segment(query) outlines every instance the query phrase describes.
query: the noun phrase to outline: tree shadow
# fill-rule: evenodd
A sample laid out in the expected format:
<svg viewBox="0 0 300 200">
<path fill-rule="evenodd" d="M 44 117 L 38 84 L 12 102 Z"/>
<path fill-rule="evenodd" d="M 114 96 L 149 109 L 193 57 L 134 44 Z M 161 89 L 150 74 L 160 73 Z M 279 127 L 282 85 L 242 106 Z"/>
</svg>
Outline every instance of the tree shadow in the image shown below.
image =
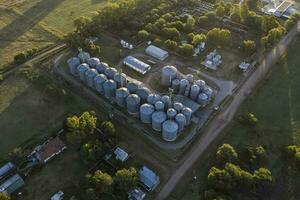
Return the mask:
<svg viewBox="0 0 300 200">
<path fill-rule="evenodd" d="M 21 36 L 26 32 L 33 28 L 34 26 L 46 16 L 60 4 L 65 0 L 42 0 L 32 7 L 26 11 L 23 15 L 18 17 L 12 22 L 0 30 L 0 38 L 5 38 L 8 40 L 1 40 L 0 44 L 0 48 L 3 48 L 7 46 Z"/>
</svg>

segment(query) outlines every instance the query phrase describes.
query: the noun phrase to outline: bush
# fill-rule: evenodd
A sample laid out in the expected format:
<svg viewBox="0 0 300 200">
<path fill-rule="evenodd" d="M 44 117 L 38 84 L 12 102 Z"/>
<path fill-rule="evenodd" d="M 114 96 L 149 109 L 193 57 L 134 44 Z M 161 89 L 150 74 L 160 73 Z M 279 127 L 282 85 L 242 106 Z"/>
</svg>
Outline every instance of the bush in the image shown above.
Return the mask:
<svg viewBox="0 0 300 200">
<path fill-rule="evenodd" d="M 142 30 L 138 32 L 138 38 L 143 41 L 145 41 L 149 39 L 150 38 L 150 34 L 145 30 Z"/>
<path fill-rule="evenodd" d="M 175 51 L 177 49 L 178 45 L 176 41 L 171 40 L 167 40 L 164 42 L 164 46 L 169 49 Z"/>
<path fill-rule="evenodd" d="M 194 51 L 194 47 L 192 45 L 188 44 L 182 44 L 184 45 L 180 45 L 178 49 L 178 51 L 181 55 L 185 56 L 189 56 L 193 55 Z"/>
<path fill-rule="evenodd" d="M 242 47 L 243 51 L 247 53 L 251 53 L 254 52 L 254 51 L 256 47 L 256 45 L 254 41 L 250 40 L 244 40 L 242 43 Z"/>
<path fill-rule="evenodd" d="M 239 119 L 240 123 L 241 123 L 245 125 L 251 126 L 255 126 L 258 122 L 258 119 L 256 118 L 254 114 L 250 113 L 248 113 L 244 114 L 242 117 L 241 115 Z"/>
</svg>

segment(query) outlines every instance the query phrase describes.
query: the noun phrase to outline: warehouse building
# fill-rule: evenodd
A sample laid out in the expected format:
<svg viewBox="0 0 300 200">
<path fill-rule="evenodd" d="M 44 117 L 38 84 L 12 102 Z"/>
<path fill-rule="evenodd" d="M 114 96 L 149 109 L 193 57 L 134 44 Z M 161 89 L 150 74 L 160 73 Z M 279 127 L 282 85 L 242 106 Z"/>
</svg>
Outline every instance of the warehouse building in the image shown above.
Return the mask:
<svg viewBox="0 0 300 200">
<path fill-rule="evenodd" d="M 284 1 L 275 9 L 274 16 L 275 16 L 280 18 L 284 16 L 285 14 L 292 6 L 293 5 L 291 1 Z"/>
<path fill-rule="evenodd" d="M 140 169 L 139 173 L 139 177 L 140 181 L 147 191 L 153 191 L 159 183 L 160 181 L 158 176 L 151 170 L 148 167 L 144 166 Z"/>
<path fill-rule="evenodd" d="M 153 45 L 151 45 L 147 47 L 145 51 L 147 54 L 153 57 L 162 61 L 166 59 L 169 55 L 170 54 L 166 51 Z"/>
<path fill-rule="evenodd" d="M 149 71 L 150 71 L 151 67 L 151 66 L 147 64 L 140 60 L 139 60 L 132 56 L 129 56 L 125 58 L 123 62 L 124 65 L 129 67 L 134 70 L 144 75 L 145 74 Z"/>
<path fill-rule="evenodd" d="M 0 168 L 0 180 L 6 176 L 7 176 L 9 172 L 13 170 L 15 167 L 15 165 L 13 163 L 9 162 L 5 164 L 5 165 Z"/>
<path fill-rule="evenodd" d="M 17 174 L 14 175 L 8 179 L 3 183 L 0 186 L 0 193 L 3 193 L 7 195 L 10 195 L 24 185 L 24 180 Z"/>
</svg>

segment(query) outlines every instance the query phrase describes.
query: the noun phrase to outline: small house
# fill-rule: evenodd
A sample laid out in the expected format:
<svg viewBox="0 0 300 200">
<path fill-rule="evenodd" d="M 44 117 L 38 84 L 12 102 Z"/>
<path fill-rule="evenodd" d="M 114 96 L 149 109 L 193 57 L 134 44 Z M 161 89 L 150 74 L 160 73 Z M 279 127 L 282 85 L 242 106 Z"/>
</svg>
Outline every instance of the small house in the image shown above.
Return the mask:
<svg viewBox="0 0 300 200">
<path fill-rule="evenodd" d="M 144 166 L 140 169 L 139 174 L 139 176 L 140 182 L 144 188 L 148 191 L 153 191 L 157 186 L 160 182 L 159 176 L 158 176 L 151 170 L 148 167 Z"/>
</svg>

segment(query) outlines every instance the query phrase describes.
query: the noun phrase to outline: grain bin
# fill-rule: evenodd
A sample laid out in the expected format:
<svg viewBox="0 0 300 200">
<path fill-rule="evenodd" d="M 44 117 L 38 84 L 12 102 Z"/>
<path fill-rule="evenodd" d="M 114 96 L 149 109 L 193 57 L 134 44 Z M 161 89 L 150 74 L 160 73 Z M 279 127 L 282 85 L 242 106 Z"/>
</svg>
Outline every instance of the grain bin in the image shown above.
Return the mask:
<svg viewBox="0 0 300 200">
<path fill-rule="evenodd" d="M 175 119 L 178 125 L 178 130 L 179 132 L 183 131 L 185 126 L 187 123 L 187 121 L 185 115 L 184 115 L 181 113 L 180 113 L 176 115 Z"/>
<path fill-rule="evenodd" d="M 161 84 L 164 86 L 169 86 L 167 87 L 171 86 L 171 84 L 172 80 L 176 78 L 177 76 L 177 68 L 173 66 L 169 65 L 166 66 L 162 68 L 161 79 Z"/>
<path fill-rule="evenodd" d="M 86 78 L 86 84 L 90 87 L 94 87 L 94 79 L 98 74 L 98 73 L 96 69 L 92 69 L 92 68 L 88 70 L 87 70 L 85 74 Z"/>
<path fill-rule="evenodd" d="M 184 95 L 185 91 L 186 91 L 186 87 L 189 85 L 189 81 L 185 79 L 181 79 L 180 81 L 179 92 L 178 93 L 182 95 Z"/>
<path fill-rule="evenodd" d="M 107 82 L 107 77 L 103 74 L 98 74 L 94 79 L 94 86 L 97 92 L 102 93 L 100 94 L 104 94 L 103 84 L 104 84 L 106 80 Z"/>
<path fill-rule="evenodd" d="M 126 99 L 129 94 L 130 94 L 128 89 L 124 87 L 122 87 L 116 90 L 116 102 L 119 106 L 124 107 L 126 107 Z"/>
<path fill-rule="evenodd" d="M 101 62 L 102 63 L 97 64 L 95 67 L 98 72 L 99 73 L 104 74 L 106 69 L 110 67 L 105 63 Z"/>
<path fill-rule="evenodd" d="M 82 63 L 86 63 L 90 57 L 90 54 L 87 52 L 81 51 L 78 55 L 78 57 Z"/>
<path fill-rule="evenodd" d="M 183 108 L 184 107 L 182 103 L 178 102 L 175 102 L 173 105 L 174 109 L 178 112 L 182 112 L 181 111 Z"/>
<path fill-rule="evenodd" d="M 212 89 L 210 89 L 212 88 L 206 85 L 205 87 L 204 85 L 203 92 L 204 93 L 208 96 L 209 100 L 210 99 L 213 97 L 214 93 Z"/>
<path fill-rule="evenodd" d="M 117 73 L 114 75 L 114 79 L 116 82 L 118 87 L 126 87 L 127 82 L 127 78 L 126 74 L 122 73 Z"/>
<path fill-rule="evenodd" d="M 114 68 L 107 68 L 104 73 L 107 77 L 109 79 L 113 79 L 115 74 L 117 73 L 117 70 Z"/>
<path fill-rule="evenodd" d="M 151 105 L 147 103 L 143 104 L 140 108 L 140 118 L 143 123 L 151 123 L 152 121 L 152 115 L 155 110 L 153 105 Z"/>
<path fill-rule="evenodd" d="M 162 130 L 163 128 L 162 136 L 164 140 L 169 142 L 174 141 L 177 139 L 178 131 L 178 125 L 175 121 L 171 120 L 168 120 L 163 123 L 163 127 Z"/>
<path fill-rule="evenodd" d="M 141 100 L 139 96 L 135 94 L 130 94 L 126 99 L 127 109 L 128 113 L 133 114 L 137 114 L 139 112 L 139 108 L 141 103 Z"/>
<path fill-rule="evenodd" d="M 186 77 L 186 79 L 190 82 L 188 83 L 193 84 L 194 78 L 195 77 L 191 74 L 187 74 Z"/>
<path fill-rule="evenodd" d="M 127 89 L 128 89 L 130 93 L 136 93 L 139 87 L 139 84 L 134 82 L 130 82 L 128 83 L 127 84 Z"/>
<path fill-rule="evenodd" d="M 179 92 L 180 84 L 180 80 L 178 79 L 174 79 L 173 81 L 172 79 L 172 84 L 171 88 L 173 89 L 174 93 L 178 93 Z"/>
<path fill-rule="evenodd" d="M 155 110 L 158 111 L 164 111 L 165 107 L 164 103 L 161 101 L 157 101 L 155 104 Z"/>
<path fill-rule="evenodd" d="M 202 91 L 203 88 L 206 84 L 207 83 L 203 80 L 196 80 L 195 83 L 196 84 L 199 86 L 201 91 Z"/>
<path fill-rule="evenodd" d="M 176 114 L 177 116 L 177 111 L 173 108 L 169 108 L 167 111 L 167 118 L 170 119 L 175 119 Z"/>
<path fill-rule="evenodd" d="M 85 74 L 87 70 L 88 71 L 90 69 L 88 65 L 89 64 L 84 63 L 82 64 L 80 64 L 77 69 L 79 76 L 81 81 L 86 82 L 86 78 Z"/>
<path fill-rule="evenodd" d="M 172 101 L 170 96 L 166 95 L 165 95 L 161 97 L 161 101 L 165 104 L 166 109 L 171 108 L 172 104 Z"/>
<path fill-rule="evenodd" d="M 105 97 L 110 99 L 111 98 L 115 97 L 115 93 L 117 88 L 117 85 L 115 81 L 111 80 L 107 80 L 103 85 L 104 93 Z"/>
<path fill-rule="evenodd" d="M 90 57 L 87 61 L 87 65 L 88 63 L 90 67 L 95 68 L 100 62 L 99 58 L 93 57 L 91 59 Z"/>
<path fill-rule="evenodd" d="M 151 120 L 152 118 L 152 128 L 157 131 L 161 131 L 162 129 L 162 125 L 165 120 L 166 122 L 166 117 L 167 119 L 165 112 L 159 111 L 155 111 L 152 115 Z"/>
<path fill-rule="evenodd" d="M 136 93 L 140 98 L 142 103 L 144 103 L 148 100 L 147 99 L 151 92 L 147 87 L 143 87 L 139 88 L 136 92 Z"/>
<path fill-rule="evenodd" d="M 158 94 L 157 94 L 151 93 L 153 94 L 149 94 L 149 96 L 147 98 L 147 102 L 150 104 L 154 105 L 156 102 L 161 100 L 161 96 Z"/>
<path fill-rule="evenodd" d="M 190 98 L 195 101 L 197 101 L 197 97 L 198 97 L 200 91 L 200 87 L 196 84 L 193 84 L 191 87 L 190 94 Z"/>
<path fill-rule="evenodd" d="M 69 71 L 70 69 L 71 74 L 75 76 L 77 73 L 77 68 L 80 64 L 80 59 L 76 57 L 71 57 L 73 58 L 68 59 L 67 64 L 68 62 Z"/>
<path fill-rule="evenodd" d="M 209 101 L 209 96 L 208 98 L 207 94 L 203 93 L 200 93 L 198 96 L 197 102 L 199 103 L 201 107 L 205 107 L 207 105 Z"/>
<path fill-rule="evenodd" d="M 193 112 L 189 107 L 184 107 L 181 112 L 186 118 L 186 123 L 187 125 L 190 124 Z"/>
<path fill-rule="evenodd" d="M 188 97 L 190 93 L 190 89 L 191 87 L 190 83 L 188 83 L 185 89 L 184 96 Z"/>
</svg>

